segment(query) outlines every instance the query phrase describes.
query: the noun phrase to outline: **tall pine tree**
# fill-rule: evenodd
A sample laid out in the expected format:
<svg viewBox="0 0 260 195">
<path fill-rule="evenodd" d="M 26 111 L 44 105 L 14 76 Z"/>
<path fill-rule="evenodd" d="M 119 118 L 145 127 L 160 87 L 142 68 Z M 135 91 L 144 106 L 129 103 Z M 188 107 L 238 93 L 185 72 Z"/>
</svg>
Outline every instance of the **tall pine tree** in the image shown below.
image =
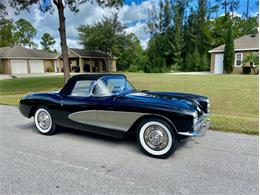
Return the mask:
<svg viewBox="0 0 260 195">
<path fill-rule="evenodd" d="M 225 72 L 227 73 L 231 73 L 233 72 L 234 60 L 235 56 L 234 47 L 234 41 L 232 33 L 232 26 L 231 24 L 227 32 L 226 37 L 224 53 L 224 58 L 223 63 Z"/>
<path fill-rule="evenodd" d="M 197 28 L 197 39 L 198 51 L 200 54 L 200 59 L 199 70 L 208 70 L 209 68 L 209 58 L 208 51 L 210 47 L 210 39 L 209 24 L 207 20 L 208 7 L 207 6 L 207 0 L 198 0 L 198 4 L 197 23 L 198 23 Z"/>
<path fill-rule="evenodd" d="M 173 7 L 173 21 L 174 25 L 173 29 L 174 43 L 173 52 L 174 50 L 173 56 L 173 60 L 174 66 L 181 66 L 183 61 L 181 55 L 182 50 L 183 46 L 183 23 L 185 7 L 186 7 L 187 3 L 185 0 L 176 0 L 176 2 Z"/>
</svg>

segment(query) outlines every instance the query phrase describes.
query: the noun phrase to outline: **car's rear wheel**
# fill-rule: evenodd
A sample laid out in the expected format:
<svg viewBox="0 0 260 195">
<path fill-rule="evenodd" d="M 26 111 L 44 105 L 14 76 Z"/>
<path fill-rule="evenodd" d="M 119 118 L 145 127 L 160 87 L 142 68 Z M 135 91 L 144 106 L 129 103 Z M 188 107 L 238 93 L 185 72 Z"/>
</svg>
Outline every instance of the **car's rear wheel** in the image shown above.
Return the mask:
<svg viewBox="0 0 260 195">
<path fill-rule="evenodd" d="M 55 130 L 56 126 L 52 119 L 50 112 L 46 107 L 40 107 L 36 109 L 34 116 L 34 120 L 37 130 L 42 134 L 47 135 L 51 135 L 55 133 Z"/>
<path fill-rule="evenodd" d="M 173 132 L 171 127 L 168 123 L 163 120 L 156 118 L 149 118 L 151 119 L 146 119 L 142 121 L 139 125 L 137 132 L 137 141 L 142 151 L 151 156 L 159 158 L 166 158 L 172 154 L 175 150 L 176 148 L 177 140 Z"/>
</svg>

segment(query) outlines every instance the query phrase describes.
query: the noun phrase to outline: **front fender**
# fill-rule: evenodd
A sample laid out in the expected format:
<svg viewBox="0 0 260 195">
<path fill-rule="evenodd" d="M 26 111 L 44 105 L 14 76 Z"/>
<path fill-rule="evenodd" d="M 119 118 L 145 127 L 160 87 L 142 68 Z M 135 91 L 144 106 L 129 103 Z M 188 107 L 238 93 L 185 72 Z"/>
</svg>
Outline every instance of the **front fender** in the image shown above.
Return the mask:
<svg viewBox="0 0 260 195">
<path fill-rule="evenodd" d="M 30 118 L 31 117 L 31 113 L 33 106 L 34 105 L 28 104 L 25 100 L 21 100 L 18 107 L 21 114 L 27 118 Z"/>
</svg>

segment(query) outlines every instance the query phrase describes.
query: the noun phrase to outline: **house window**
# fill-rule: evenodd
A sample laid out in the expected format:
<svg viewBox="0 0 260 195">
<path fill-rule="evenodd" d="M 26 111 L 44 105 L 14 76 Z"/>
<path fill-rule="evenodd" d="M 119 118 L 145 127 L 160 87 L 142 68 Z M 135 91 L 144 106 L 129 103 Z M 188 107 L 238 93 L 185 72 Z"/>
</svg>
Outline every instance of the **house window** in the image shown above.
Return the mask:
<svg viewBox="0 0 260 195">
<path fill-rule="evenodd" d="M 236 53 L 235 56 L 235 66 L 237 67 L 241 67 L 242 66 L 243 54 L 244 53 Z"/>
</svg>

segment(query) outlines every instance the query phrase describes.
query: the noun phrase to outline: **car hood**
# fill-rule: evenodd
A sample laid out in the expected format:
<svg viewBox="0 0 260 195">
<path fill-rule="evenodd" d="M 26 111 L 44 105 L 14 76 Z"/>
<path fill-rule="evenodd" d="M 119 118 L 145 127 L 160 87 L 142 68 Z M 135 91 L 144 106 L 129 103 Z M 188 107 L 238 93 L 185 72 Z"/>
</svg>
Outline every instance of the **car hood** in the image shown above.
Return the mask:
<svg viewBox="0 0 260 195">
<path fill-rule="evenodd" d="M 129 101 L 134 102 L 142 103 L 145 105 L 154 105 L 161 108 L 172 109 L 174 108 L 180 110 L 185 110 L 189 112 L 190 113 L 196 111 L 201 112 L 200 106 L 197 100 L 195 100 L 204 96 L 199 96 L 191 94 L 178 93 L 164 92 L 130 92 L 132 93 L 125 94 L 123 97 Z"/>
</svg>

